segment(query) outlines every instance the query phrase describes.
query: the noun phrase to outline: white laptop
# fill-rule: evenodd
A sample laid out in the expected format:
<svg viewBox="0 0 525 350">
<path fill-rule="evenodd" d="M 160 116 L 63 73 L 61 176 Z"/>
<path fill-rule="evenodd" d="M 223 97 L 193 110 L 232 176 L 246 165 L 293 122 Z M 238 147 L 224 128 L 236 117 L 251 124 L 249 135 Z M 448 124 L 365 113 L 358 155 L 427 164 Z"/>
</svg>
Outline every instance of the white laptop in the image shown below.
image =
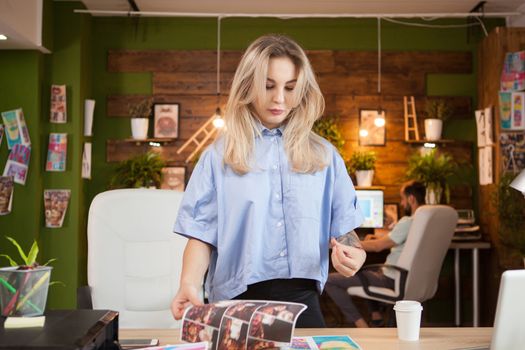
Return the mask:
<svg viewBox="0 0 525 350">
<path fill-rule="evenodd" d="M 525 349 L 525 327 L 524 323 L 525 317 L 525 270 L 513 270 L 505 271 L 502 275 L 499 292 L 495 319 L 490 350 L 521 350 Z"/>
</svg>

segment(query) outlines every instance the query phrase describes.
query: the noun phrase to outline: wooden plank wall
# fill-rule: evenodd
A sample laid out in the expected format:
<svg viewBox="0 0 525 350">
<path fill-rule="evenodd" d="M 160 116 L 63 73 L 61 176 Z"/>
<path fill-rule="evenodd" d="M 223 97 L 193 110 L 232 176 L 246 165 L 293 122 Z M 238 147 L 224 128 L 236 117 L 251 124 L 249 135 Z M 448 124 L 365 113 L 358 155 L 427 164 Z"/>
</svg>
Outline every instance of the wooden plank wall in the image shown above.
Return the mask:
<svg viewBox="0 0 525 350">
<path fill-rule="evenodd" d="M 426 78 L 428 73 L 453 74 L 467 74 L 472 72 L 472 58 L 470 52 L 382 52 L 381 96 L 377 94 L 377 53 L 372 51 L 323 51 L 307 51 L 326 100 L 326 115 L 337 115 L 346 140 L 345 152 L 348 157 L 358 146 L 358 109 L 374 109 L 381 107 L 387 111 L 386 133 L 387 141 L 385 147 L 365 147 L 376 152 L 378 156 L 374 185 L 386 186 L 386 202 L 397 202 L 399 187 L 405 173 L 408 158 L 419 146 L 404 143 L 403 104 L 403 95 L 414 95 L 419 116 L 421 136 L 423 135 L 422 114 L 426 100 Z M 212 51 L 154 51 L 115 50 L 108 53 L 107 70 L 115 73 L 138 72 L 152 72 L 152 89 L 155 102 L 179 102 L 181 108 L 179 129 L 180 138 L 162 148 L 162 154 L 173 164 L 182 165 L 188 153 L 177 155 L 175 150 L 206 120 L 211 116 L 216 107 L 216 53 Z M 139 151 L 148 150 L 148 145 L 116 140 L 107 140 L 107 161 L 120 161 Z M 221 93 L 227 94 L 230 82 L 241 56 L 242 51 L 223 51 L 221 55 Z M 107 95 L 107 117 L 128 117 L 127 105 L 138 101 L 147 96 L 139 95 Z M 454 118 L 472 118 L 472 112 L 470 96 L 443 96 L 455 109 Z M 453 143 L 444 147 L 453 155 L 470 163 L 472 158 L 472 146 L 468 143 Z M 472 208 L 470 188 L 464 187 L 453 191 L 453 204 L 462 208 Z M 226 102 L 227 96 L 222 96 L 221 104 Z"/>
</svg>

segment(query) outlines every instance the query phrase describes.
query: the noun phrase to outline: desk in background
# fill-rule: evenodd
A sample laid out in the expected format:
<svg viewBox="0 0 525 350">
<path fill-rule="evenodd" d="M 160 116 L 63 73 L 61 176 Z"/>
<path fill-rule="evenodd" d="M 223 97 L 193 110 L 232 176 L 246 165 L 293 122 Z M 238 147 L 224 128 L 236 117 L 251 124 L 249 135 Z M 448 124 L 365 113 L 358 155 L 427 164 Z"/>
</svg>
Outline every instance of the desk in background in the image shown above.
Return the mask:
<svg viewBox="0 0 525 350">
<path fill-rule="evenodd" d="M 348 335 L 356 341 L 363 349 L 370 350 L 398 349 L 417 350 L 432 350 L 455 349 L 483 347 L 488 347 L 491 338 L 492 328 L 421 328 L 420 341 L 414 342 L 402 342 L 397 339 L 397 330 L 394 328 L 373 328 L 369 329 L 347 328 L 327 328 L 323 329 L 295 329 L 295 336 L 332 335 Z M 159 338 L 161 345 L 171 344 L 175 344 L 179 342 L 180 329 L 119 329 L 119 339 L 134 338 Z"/>
<path fill-rule="evenodd" d="M 490 243 L 481 241 L 453 241 L 449 247 L 454 250 L 455 299 L 455 325 L 460 327 L 460 308 L 461 304 L 460 299 L 460 249 L 467 249 L 472 251 L 472 280 L 473 285 L 472 289 L 473 307 L 473 326 L 478 328 L 479 324 L 479 249 L 490 249 Z"/>
</svg>

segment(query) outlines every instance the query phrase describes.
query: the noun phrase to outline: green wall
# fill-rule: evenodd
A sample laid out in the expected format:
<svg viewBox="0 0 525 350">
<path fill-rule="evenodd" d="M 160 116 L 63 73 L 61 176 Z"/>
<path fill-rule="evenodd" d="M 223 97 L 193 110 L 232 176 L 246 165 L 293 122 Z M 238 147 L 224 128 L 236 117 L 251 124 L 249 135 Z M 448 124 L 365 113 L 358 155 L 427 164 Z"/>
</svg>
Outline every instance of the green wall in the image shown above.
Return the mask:
<svg viewBox="0 0 525 350">
<path fill-rule="evenodd" d="M 115 165 L 105 163 L 106 139 L 128 138 L 130 134 L 129 120 L 122 118 L 106 118 L 106 96 L 114 94 L 151 94 L 151 75 L 147 73 L 110 73 L 106 71 L 107 53 L 109 49 L 216 49 L 216 19 L 164 18 L 105 18 L 73 13 L 73 9 L 84 7 L 80 2 L 53 2 L 45 0 L 45 41 L 52 49 L 52 54 L 46 55 L 32 51 L 0 51 L 0 111 L 20 107 L 24 109 L 33 145 L 29 177 L 26 186 L 15 185 L 14 212 L 0 218 L 0 235 L 8 234 L 18 238 L 27 248 L 34 237 L 40 241 L 43 256 L 41 260 L 57 257 L 53 279 L 65 282 L 67 287 L 51 287 L 48 305 L 52 308 L 74 308 L 76 287 L 86 283 L 86 218 L 89 205 L 95 195 L 105 190 Z M 222 19 L 222 34 L 221 47 L 225 50 L 242 50 L 256 37 L 268 33 L 283 33 L 292 36 L 306 49 L 377 50 L 377 21 L 369 19 L 302 19 L 288 20 L 268 19 L 230 19 Z M 472 51 L 474 57 L 481 34 L 479 29 L 469 36 L 466 29 L 431 29 L 403 26 L 382 21 L 382 50 L 433 50 Z M 427 95 L 469 95 L 476 106 L 476 62 L 472 74 L 434 75 L 428 76 Z M 42 202 L 43 188 L 71 188 L 72 198 L 62 229 L 45 229 Z M 45 173 L 44 168 L 49 132 L 68 132 L 67 172 L 62 173 Z M 64 125 L 49 124 L 49 92 L 51 84 L 66 84 L 68 88 L 68 123 Z M 445 129 L 447 136 L 473 141 L 475 137 L 475 119 L 450 122 Z M 83 102 L 84 98 L 95 98 L 96 104 L 92 138 L 83 137 Z M 81 180 L 81 162 L 83 141 L 93 141 L 92 180 Z M 5 164 L 7 149 L 4 144 L 0 149 L 0 164 Z M 0 238 L 0 251 L 15 252 Z M 438 23 L 465 23 L 464 20 L 446 20 Z M 503 22 L 491 21 L 489 27 Z"/>
<path fill-rule="evenodd" d="M 24 115 L 30 136 L 32 149 L 29 166 L 29 170 L 25 185 L 15 184 L 11 214 L 0 216 L 0 252 L 8 254 L 19 261 L 17 251 L 3 236 L 10 236 L 16 239 L 27 251 L 34 239 L 38 239 L 43 221 L 42 199 L 37 194 L 42 194 L 42 175 L 43 161 L 41 156 L 43 145 L 43 139 L 41 106 L 43 71 L 43 54 L 35 51 L 0 51 L 0 103 L 0 112 L 19 108 L 23 108 Z M 9 153 L 5 136 L 0 148 L 0 170 L 2 174 Z M 0 266 L 5 266 L 8 262 L 1 257 Z"/>
<path fill-rule="evenodd" d="M 74 15 L 73 9 L 81 7 L 80 3 L 44 1 L 44 23 L 47 48 L 53 46 L 53 54 L 43 54 L 36 51 L 0 51 L 0 112 L 21 107 L 24 111 L 32 143 L 32 148 L 28 179 L 25 186 L 15 184 L 13 209 L 11 214 L 0 217 L 0 236 L 7 235 L 13 236 L 27 250 L 34 238 L 38 240 L 40 248 L 39 263 L 55 257 L 59 260 L 53 264 L 52 280 L 62 281 L 66 286 L 52 286 L 49 291 L 48 308 L 73 308 L 76 304 L 76 288 L 85 282 L 86 241 L 85 237 L 86 213 L 85 187 L 81 175 L 81 160 L 83 139 L 83 100 L 89 96 L 90 88 L 90 17 Z M 62 228 L 46 229 L 43 212 L 43 189 L 70 189 L 72 193 L 68 209 Z M 45 172 L 49 132 L 68 132 L 67 168 L 65 172 Z M 64 124 L 49 124 L 50 96 L 50 84 L 67 84 L 67 96 L 68 122 Z M 4 238 L 0 237 L 0 251 L 16 257 L 16 252 Z M 8 154 L 7 146 L 0 147 L 0 164 L 5 164 Z"/>
</svg>

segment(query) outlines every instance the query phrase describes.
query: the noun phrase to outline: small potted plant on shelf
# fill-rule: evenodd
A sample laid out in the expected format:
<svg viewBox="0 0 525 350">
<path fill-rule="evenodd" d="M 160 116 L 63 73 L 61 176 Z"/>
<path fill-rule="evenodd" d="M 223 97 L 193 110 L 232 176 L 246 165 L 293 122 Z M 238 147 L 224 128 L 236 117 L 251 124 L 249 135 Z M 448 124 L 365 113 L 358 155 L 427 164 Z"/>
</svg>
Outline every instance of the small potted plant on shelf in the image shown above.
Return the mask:
<svg viewBox="0 0 525 350">
<path fill-rule="evenodd" d="M 452 156 L 444 153 L 438 155 L 435 149 L 423 154 L 417 153 L 412 156 L 408 162 L 408 169 L 406 174 L 407 178 L 421 182 L 426 186 L 426 204 L 437 204 L 441 203 L 442 194 L 444 193 L 446 203 L 450 203 L 450 192 L 449 181 L 452 176 L 454 176 L 458 167 Z"/>
<path fill-rule="evenodd" d="M 12 258 L 8 255 L 4 254 L 0 255 L 8 260 L 11 266 L 0 268 L 0 301 L 1 315 L 5 317 L 20 316 L 39 316 L 43 314 L 45 308 L 49 286 L 57 282 L 50 283 L 50 278 L 52 267 L 46 265 L 57 259 L 51 259 L 43 265 L 39 265 L 36 260 L 39 250 L 36 241 L 32 244 L 27 256 L 15 239 L 5 236 L 16 248 L 24 264 L 19 264 Z"/>
<path fill-rule="evenodd" d="M 130 159 L 123 161 L 117 166 L 116 171 L 110 182 L 110 188 L 156 188 L 160 187 L 161 181 L 161 175 L 162 169 L 166 164 L 159 154 L 152 151 L 150 151 L 144 154 L 140 154 Z"/>
<path fill-rule="evenodd" d="M 376 157 L 375 153 L 371 151 L 356 151 L 351 155 L 347 168 L 350 173 L 355 173 L 356 178 L 357 186 L 364 187 L 368 187 L 372 186 Z"/>
<path fill-rule="evenodd" d="M 509 186 L 516 174 L 508 173 L 502 175 L 500 181 L 497 186 L 496 206 L 499 216 L 498 234 L 500 238 L 502 245 L 513 251 L 517 251 L 521 257 L 525 266 L 525 200 L 523 194 Z"/>
<path fill-rule="evenodd" d="M 443 126 L 443 122 L 449 118 L 452 114 L 452 110 L 444 99 L 438 99 L 436 100 L 429 100 L 427 101 L 425 110 L 426 118 L 424 121 L 425 129 L 425 136 L 427 140 L 432 141 L 438 141 L 441 137 Z"/>
<path fill-rule="evenodd" d="M 152 112 L 153 98 L 147 98 L 142 100 L 138 103 L 128 105 L 128 111 L 131 118 L 131 122 L 132 138 L 138 140 L 142 140 L 147 139 L 149 123 L 149 120 Z"/>
</svg>

